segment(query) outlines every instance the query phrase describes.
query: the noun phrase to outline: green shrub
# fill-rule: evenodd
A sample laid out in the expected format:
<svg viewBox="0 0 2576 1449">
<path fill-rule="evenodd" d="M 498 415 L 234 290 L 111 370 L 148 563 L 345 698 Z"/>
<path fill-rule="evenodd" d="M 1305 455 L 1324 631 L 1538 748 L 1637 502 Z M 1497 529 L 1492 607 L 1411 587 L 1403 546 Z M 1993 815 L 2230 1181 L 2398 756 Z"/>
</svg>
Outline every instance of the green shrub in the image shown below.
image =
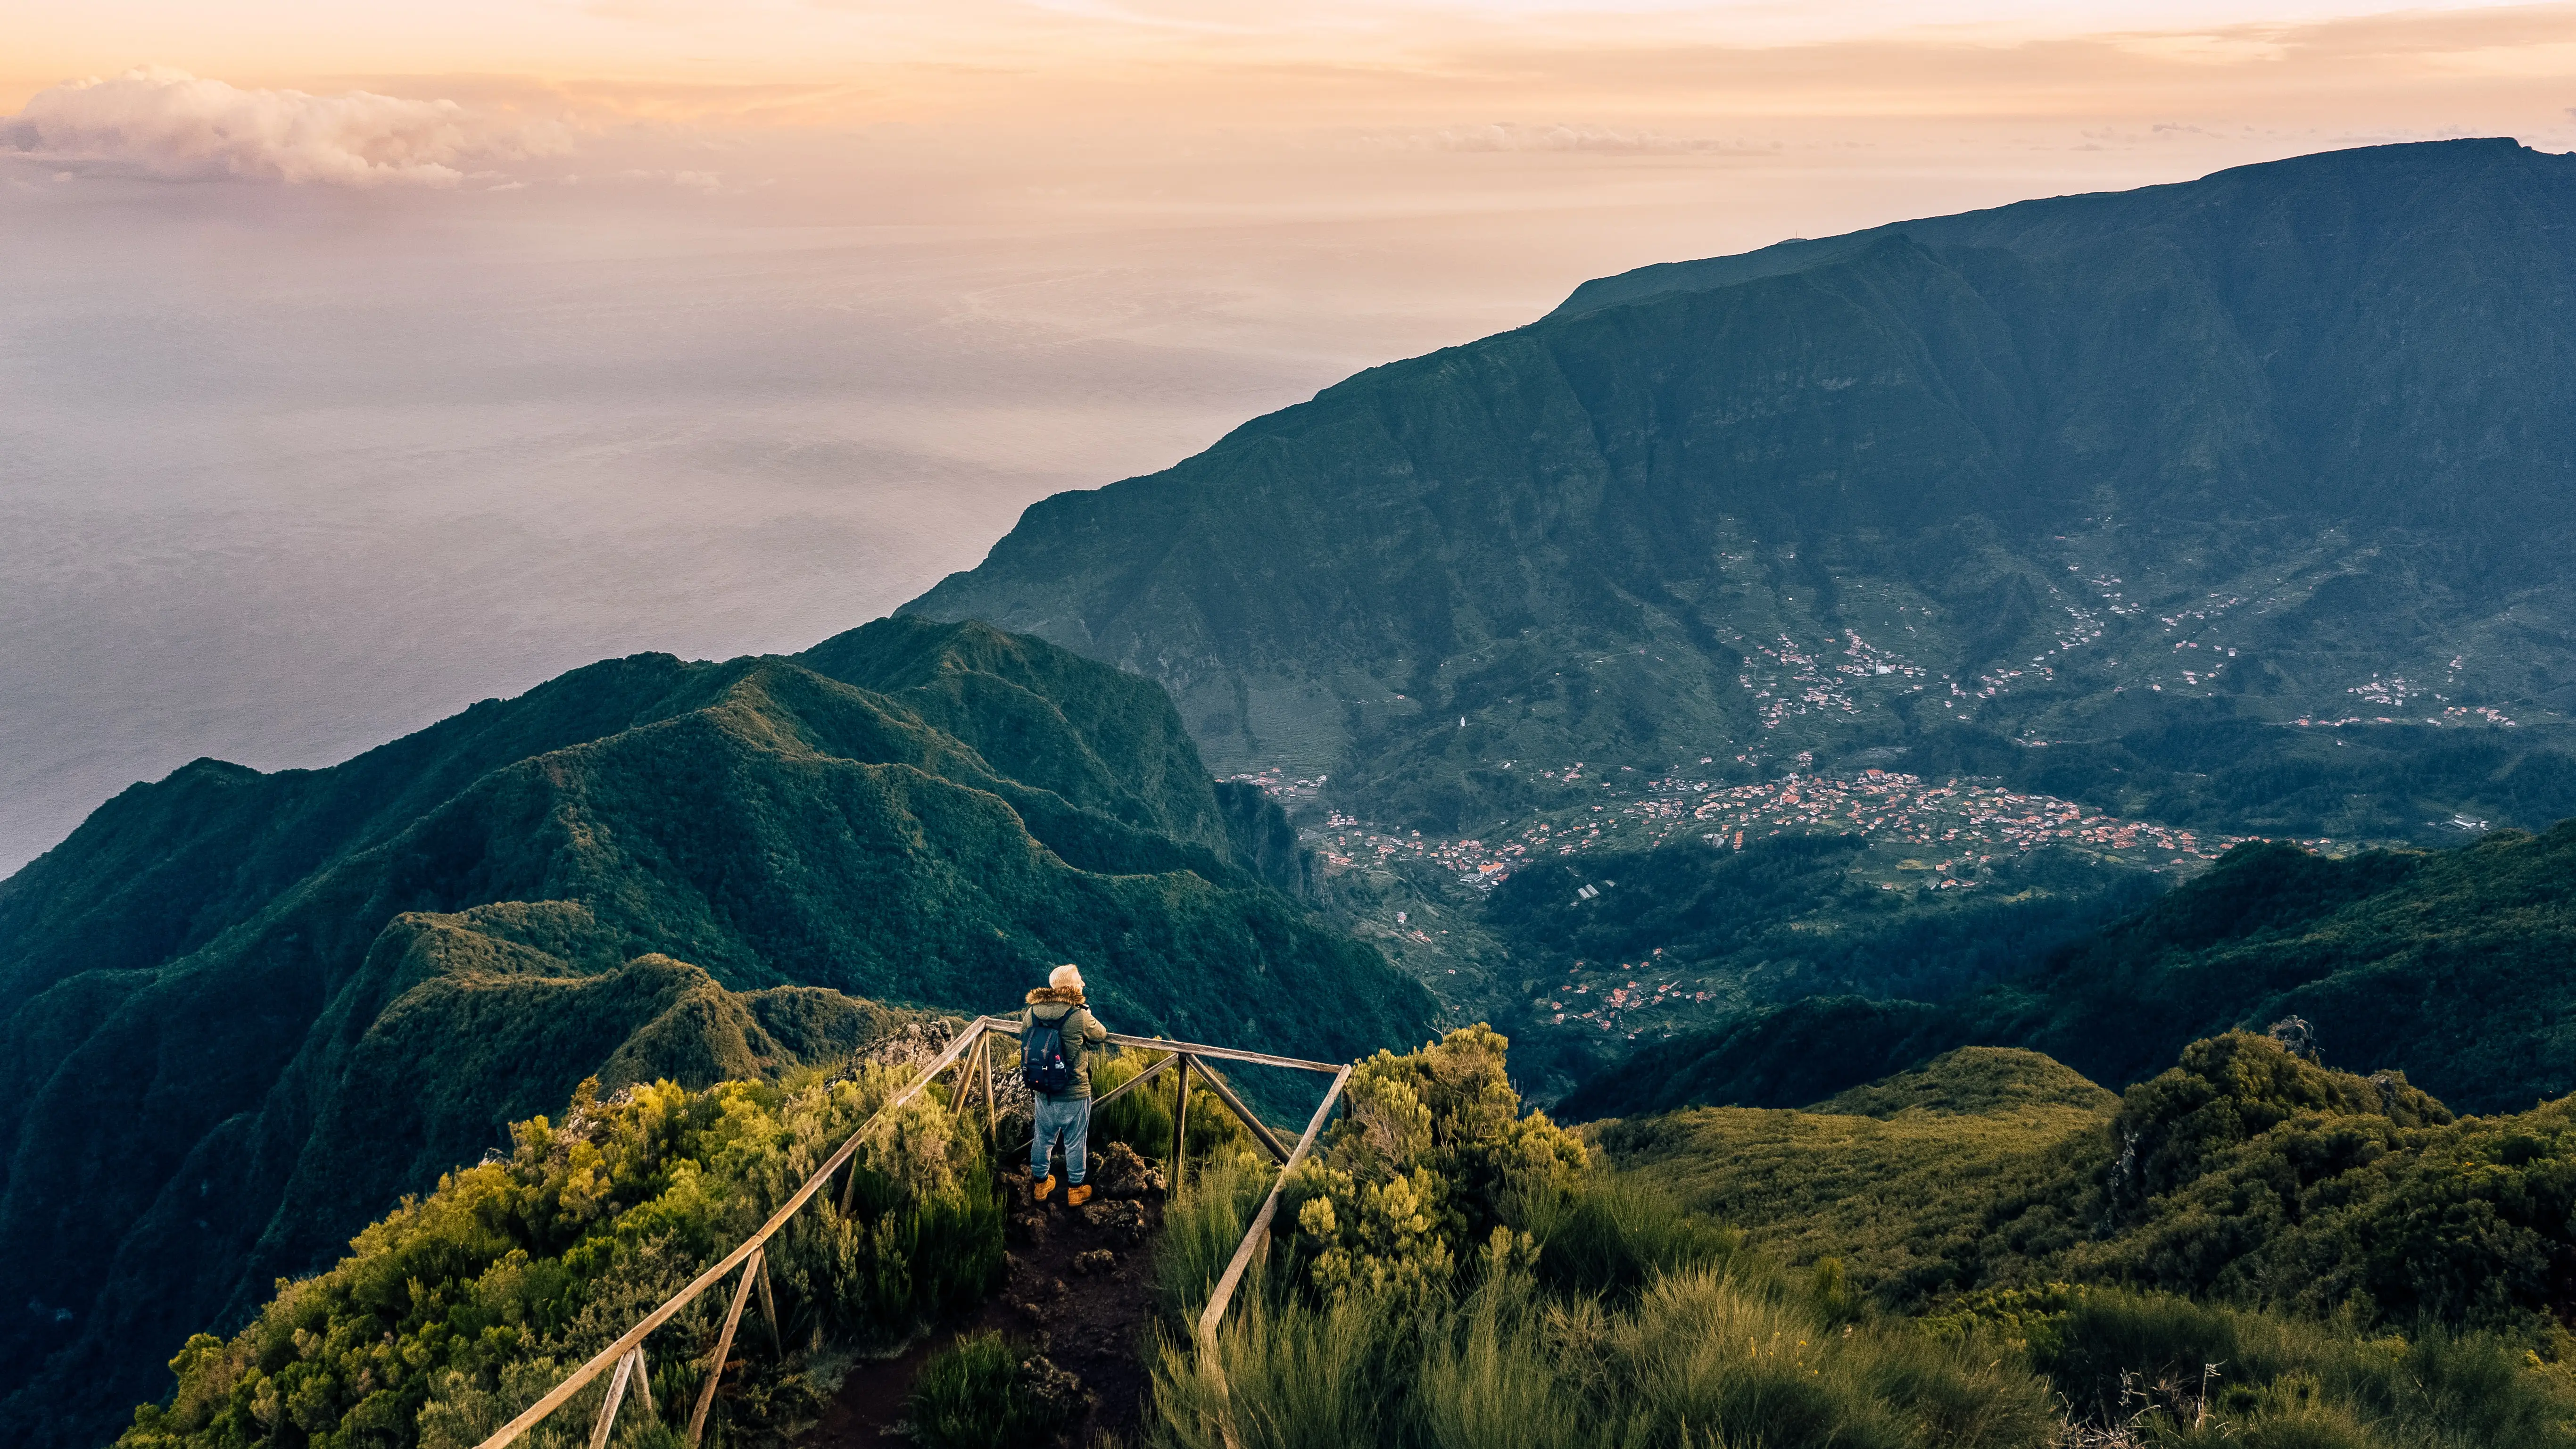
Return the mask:
<svg viewBox="0 0 2576 1449">
<path fill-rule="evenodd" d="M 1021 1390 L 1021 1347 L 994 1331 L 970 1332 L 923 1364 L 908 1402 L 914 1440 L 928 1449 L 1012 1449 L 1044 1441 L 1049 1429 L 1040 1410 Z"/>
<path fill-rule="evenodd" d="M 560 1126 L 541 1116 L 515 1127 L 513 1157 L 446 1175 L 437 1191 L 372 1224 L 329 1272 L 290 1283 L 232 1340 L 198 1334 L 171 1363 L 179 1383 L 169 1405 L 140 1407 L 120 1449 L 241 1449 L 276 1444 L 338 1449 L 469 1449 L 752 1232 L 910 1073 L 873 1067 L 838 1083 L 811 1076 L 790 1087 L 734 1081 L 696 1092 L 657 1082 L 601 1102 L 585 1082 Z M 717 1399 L 710 1444 L 753 1442 L 812 1408 L 806 1358 L 824 1342 L 888 1338 L 982 1298 L 1002 1268 L 1001 1213 L 979 1143 L 928 1093 L 909 1104 L 858 1155 L 858 1198 L 844 1218 L 830 1189 L 772 1242 L 767 1264 L 782 1323 L 776 1344 L 756 1315 L 744 1322 L 735 1354 L 751 1367 Z M 693 1301 L 646 1342 L 655 1407 L 674 1417 L 696 1398 L 733 1279 Z M 530 1449 L 581 1439 L 606 1392 L 603 1376 L 529 1437 Z M 620 1411 L 620 1443 L 649 1444 L 656 1425 L 633 1401 Z"/>
<path fill-rule="evenodd" d="M 2031 1361 L 2053 1383 L 2076 1423 L 2148 1443 L 2217 1442 L 2372 1446 L 2376 1449 L 2568 1449 L 2576 1444 L 2576 1387 L 2503 1338 L 2429 1331 L 2415 1340 L 2364 1336 L 2347 1325 L 2199 1304 L 2167 1294 L 2053 1285 L 1976 1295 L 1925 1321 L 1932 1338 L 1947 1337 L 1974 1326 L 2026 1346 Z"/>
<path fill-rule="evenodd" d="M 1358 1064 L 1345 1091 L 1349 1115 L 1328 1130 L 1319 1150 L 1298 1169 L 1282 1212 L 1296 1227 L 1285 1249 L 1318 1292 L 1424 1296 L 1446 1290 L 1461 1266 L 1488 1257 L 1507 1263 L 1535 1255 L 1536 1242 L 1504 1221 L 1511 1206 L 1571 1190 L 1589 1165 L 1583 1144 L 1538 1113 L 1523 1116 L 1505 1070 L 1506 1039 L 1481 1024 L 1452 1031 L 1440 1041 L 1400 1057 L 1384 1051 Z"/>
<path fill-rule="evenodd" d="M 1320 1162 L 1295 1178 L 1296 1231 L 1282 1234 L 1266 1273 L 1239 1291 L 1212 1344 L 1194 1346 L 1184 1330 L 1166 1341 L 1155 1366 L 1152 1441 L 1168 1449 L 1218 1449 L 1230 1431 L 1243 1449 L 1369 1444 L 1424 1449 L 1569 1449 L 1761 1445 L 1776 1449 L 2041 1449 L 2059 1427 L 2043 1385 L 1980 1331 L 1942 1340 L 1864 1321 L 1858 1296 L 1832 1267 L 1796 1279 L 1758 1263 L 1737 1235 L 1684 1213 L 1647 1183 L 1594 1169 L 1580 1144 L 1539 1115 L 1524 1116 L 1500 1069 L 1501 1038 L 1478 1026 L 1402 1058 L 1383 1053 L 1353 1074 L 1350 1117 L 1327 1135 Z M 1249 1220 L 1260 1163 L 1213 1167 L 1168 1213 L 1162 1288 L 1167 1307 L 1194 1310 Z"/>
</svg>

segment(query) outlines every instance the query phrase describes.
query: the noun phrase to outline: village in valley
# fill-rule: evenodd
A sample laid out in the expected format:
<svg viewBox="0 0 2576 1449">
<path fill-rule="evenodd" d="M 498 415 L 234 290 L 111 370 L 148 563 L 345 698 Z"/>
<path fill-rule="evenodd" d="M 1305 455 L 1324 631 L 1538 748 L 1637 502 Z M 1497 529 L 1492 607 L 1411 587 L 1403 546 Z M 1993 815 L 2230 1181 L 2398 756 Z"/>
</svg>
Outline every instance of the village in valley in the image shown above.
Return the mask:
<svg viewBox="0 0 2576 1449">
<path fill-rule="evenodd" d="M 1643 776 L 1629 766 L 1605 770 L 1577 762 L 1537 772 L 1542 779 L 1582 797 L 1487 838 L 1433 836 L 1375 826 L 1337 811 L 1299 832 L 1329 874 L 1403 861 L 1438 867 L 1470 889 L 1491 889 L 1522 863 L 1609 847 L 1641 849 L 1696 837 L 1720 849 L 1742 849 L 1747 841 L 1790 832 L 1863 835 L 1877 843 L 1921 848 L 1900 865 L 1920 889 L 1973 889 L 1972 869 L 2006 854 L 2063 846 L 2151 870 L 2198 870 L 2244 836 L 2204 837 L 2162 825 L 2121 819 L 2055 796 L 2008 790 L 1990 781 L 1951 779 L 1938 782 L 1873 768 L 1838 776 L 1791 773 L 1770 782 L 1730 786 L 1676 776 Z M 1326 780 L 1291 778 L 1272 770 L 1235 776 L 1286 802 L 1315 799 Z M 2304 842 L 2328 850 L 2334 841 Z"/>
<path fill-rule="evenodd" d="M 1552 766 L 1513 760 L 1509 768 L 1531 770 L 1555 802 L 1480 837 L 1446 836 L 1378 825 L 1332 808 L 1322 798 L 1329 776 L 1298 777 L 1274 768 L 1232 776 L 1262 788 L 1299 820 L 1300 841 L 1315 852 L 1327 908 L 1423 982 L 1460 1021 L 1491 1013 L 1505 997 L 1535 1015 L 1530 1025 L 1607 1034 L 1623 1042 L 1650 1040 L 1752 1004 L 1751 983 L 1649 947 L 1622 961 L 1520 962 L 1481 917 L 1480 900 L 1512 875 L 1544 860 L 1575 865 L 1584 879 L 1569 907 L 1617 890 L 1616 879 L 1594 879 L 1579 868 L 1586 857 L 1694 841 L 1727 853 L 1784 835 L 1856 837 L 1865 842 L 1851 873 L 1870 889 L 1929 908 L 1948 894 L 2023 890 L 2013 865 L 2042 851 L 2071 852 L 2087 872 L 2144 871 L 2175 878 L 2197 874 L 2245 836 L 2215 836 L 2119 817 L 2050 795 L 2008 789 L 1990 779 L 1924 777 L 1875 768 L 1816 774 L 1810 767 L 1762 783 L 1726 784 L 1677 772 L 1658 775 L 1578 761 Z M 2299 843 L 2338 853 L 2358 844 L 2321 839 Z"/>
<path fill-rule="evenodd" d="M 1852 744 L 1887 732 L 1870 718 L 1893 713 L 1930 728 L 1973 726 L 2022 750 L 2048 750 L 2098 723 L 2067 711 L 2069 669 L 2160 705 L 2259 697 L 2275 727 L 2356 742 L 2359 732 L 2430 727 L 2504 731 L 2533 721 L 2531 700 L 2498 697 L 2479 647 L 2303 688 L 2299 705 L 2275 695 L 2283 677 L 2262 646 L 2262 621 L 2285 601 L 2315 588 L 2341 555 L 2329 548 L 2220 588 L 2179 589 L 2084 560 L 2033 580 L 2044 608 L 2024 649 L 1953 676 L 1924 661 L 1956 644 L 1957 622 L 1937 603 L 1890 593 L 1876 599 L 1872 619 L 1805 631 L 1785 617 L 1758 629 L 1716 631 L 1733 657 L 1726 673 L 1696 684 L 1661 644 L 1584 654 L 1519 697 L 1506 693 L 1472 724 L 1539 734 L 1608 684 L 1704 702 L 1719 749 L 1661 764 L 1493 758 L 1480 767 L 1518 780 L 1515 814 L 1469 834 L 1439 834 L 1362 817 L 1327 774 L 1254 764 L 1229 778 L 1255 784 L 1285 807 L 1317 865 L 1317 890 L 1329 914 L 1428 985 L 1456 1021 L 1519 1011 L 1524 1029 L 1560 1028 L 1643 1042 L 1755 1005 L 1808 943 L 1897 918 L 1936 922 L 1990 904 L 2077 903 L 2195 876 L 2249 836 L 2200 833 L 2006 785 L 1999 777 L 1895 770 L 1906 749 Z M 1833 837 L 1848 843 L 1823 897 L 1774 923 L 1797 939 L 1740 949 L 1722 966 L 1662 940 L 1631 947 L 1622 961 L 1569 960 L 1502 939 L 1482 906 L 1499 886 L 1541 862 L 1569 867 L 1567 908 L 1629 916 L 1609 862 L 1680 844 L 1739 854 L 1785 837 Z M 2387 842 L 2318 838 L 2290 842 L 2333 855 Z M 2461 815 L 2434 825 L 2473 836 L 2490 823 Z M 1397 693 L 1360 703 L 1402 712 L 1422 708 Z M 1752 555 L 1726 554 L 1728 569 L 1755 570 Z"/>
</svg>

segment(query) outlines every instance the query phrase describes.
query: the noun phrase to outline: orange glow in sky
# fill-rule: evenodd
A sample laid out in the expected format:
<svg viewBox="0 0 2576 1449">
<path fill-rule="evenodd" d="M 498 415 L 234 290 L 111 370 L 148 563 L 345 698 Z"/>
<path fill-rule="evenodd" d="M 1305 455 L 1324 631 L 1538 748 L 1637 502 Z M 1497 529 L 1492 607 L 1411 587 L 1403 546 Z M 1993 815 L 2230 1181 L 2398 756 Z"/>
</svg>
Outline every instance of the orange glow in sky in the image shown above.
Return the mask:
<svg viewBox="0 0 2576 1449">
<path fill-rule="evenodd" d="M 101 0 L 75 7 L 10 0 L 0 11 L 0 114 L 23 106 L 17 149 L 50 116 L 41 154 L 193 174 L 525 187 L 609 174 L 669 176 L 798 221 L 986 221 L 1003 214 L 1132 224 L 1428 214 L 1697 211 L 1706 250 L 2046 193 L 2181 179 L 2232 164 L 2373 141 L 2504 133 L 2549 150 L 2576 144 L 2576 5 L 2421 5 L 2392 11 L 2355 0 L 1845 3 L 1522 0 L 1324 0 L 1292 6 L 1200 0 L 468 0 L 439 5 L 324 5 L 315 0 Z M 141 67 L 239 89 L 226 135 L 271 122 L 311 142 L 311 104 L 270 92 L 360 97 L 323 118 L 378 160 L 207 157 L 183 129 L 210 124 L 204 95 L 66 94 L 64 84 Z M 429 138 L 426 112 L 370 138 L 382 102 L 450 104 L 462 128 Z M 1604 261 L 1655 260 L 1660 237 Z"/>
<path fill-rule="evenodd" d="M 262 0 L 219 6 L 176 0 L 96 0 L 76 7 L 17 0 L 1 8 L 0 108 L 60 81 L 154 63 L 245 85 L 513 94 L 597 118 L 703 123 L 1043 125 L 1059 132 L 1161 126 L 1300 133 L 1373 127 L 1519 123 L 1714 125 L 1762 118 L 1807 128 L 1896 119 L 2187 122 L 2226 117 L 2269 125 L 2566 127 L 2576 64 L 2576 7 L 2424 5 L 2395 9 L 2339 0 L 2028 3 L 1548 3 L 1544 0 L 1325 0 L 1292 6 L 1204 0 L 486 0 L 393 6 Z"/>
<path fill-rule="evenodd" d="M 1900 0 L 1297 0 L 358 0 L 0 0 L 0 307 L 24 342 L 0 353 L 17 512 L 0 536 L 0 576 L 22 581 L 0 652 L 0 873 L 52 844 L 101 798 L 206 753 L 267 767 L 320 764 L 605 654 L 795 649 L 888 609 L 976 559 L 1035 498 L 1159 468 L 1360 368 L 1530 322 L 1589 276 L 2052 194 L 2125 188 L 2342 146 L 2480 134 L 2576 149 L 2576 4 L 2372 6 L 2363 0 L 1904 3 Z"/>
</svg>

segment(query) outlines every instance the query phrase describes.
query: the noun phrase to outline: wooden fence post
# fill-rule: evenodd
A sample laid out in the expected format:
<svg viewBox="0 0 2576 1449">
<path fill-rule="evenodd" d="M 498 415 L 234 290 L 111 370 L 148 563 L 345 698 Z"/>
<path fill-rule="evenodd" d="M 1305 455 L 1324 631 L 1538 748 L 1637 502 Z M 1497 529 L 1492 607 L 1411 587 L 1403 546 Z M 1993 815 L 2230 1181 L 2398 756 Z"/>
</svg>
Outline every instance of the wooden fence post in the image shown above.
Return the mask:
<svg viewBox="0 0 2576 1449">
<path fill-rule="evenodd" d="M 753 1290 L 755 1274 L 760 1270 L 763 1251 L 756 1250 L 748 1261 L 724 1322 L 710 1364 L 708 1377 L 700 1392 L 690 1419 L 688 1434 L 692 1449 L 699 1443 L 707 1416 L 717 1392 L 737 1327 Z"/>
<path fill-rule="evenodd" d="M 769 1276 L 766 1271 L 765 1256 L 763 1252 L 758 1261 L 758 1283 L 762 1312 L 772 1334 L 774 1351 L 783 1355 L 783 1330 L 779 1319 Z"/>
<path fill-rule="evenodd" d="M 1173 1194 L 1181 1191 L 1186 1167 L 1186 1134 L 1190 1079 L 1194 1061 L 1187 1053 L 1176 1053 L 1180 1062 L 1176 1087 L 1176 1097 L 1173 1118 L 1173 1144 L 1168 1187 Z"/>
<path fill-rule="evenodd" d="M 606 1449 L 621 1401 L 636 1367 L 636 1351 L 630 1350 L 619 1358 L 615 1372 L 589 1441 L 589 1449 Z"/>
</svg>

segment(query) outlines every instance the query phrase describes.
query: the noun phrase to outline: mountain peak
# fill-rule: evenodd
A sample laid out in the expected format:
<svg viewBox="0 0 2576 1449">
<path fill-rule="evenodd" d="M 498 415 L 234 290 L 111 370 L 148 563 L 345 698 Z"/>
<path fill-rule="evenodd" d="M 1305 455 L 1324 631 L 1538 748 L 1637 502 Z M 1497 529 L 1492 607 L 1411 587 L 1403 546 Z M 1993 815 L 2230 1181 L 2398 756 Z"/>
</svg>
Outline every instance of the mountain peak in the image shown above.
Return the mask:
<svg viewBox="0 0 2576 1449">
<path fill-rule="evenodd" d="M 2188 183 L 2034 201 L 1601 278 L 1531 326 L 1363 373 L 1162 473 L 1035 504 L 978 569 L 948 578 L 903 612 L 1023 630 L 1160 680 L 1215 767 L 1329 777 L 1344 807 L 1423 830 L 1490 830 L 1534 798 L 1503 761 L 1583 761 L 1738 778 L 1904 752 L 1909 766 L 2012 777 L 2105 808 L 2229 830 L 2411 837 L 2452 813 L 2544 825 L 2576 792 L 2498 804 L 2497 771 L 2556 740 L 2576 697 L 2576 606 L 2555 543 L 2576 527 L 2576 159 L 2481 139 L 2358 149 L 2235 169 Z M 2456 759 L 2427 773 L 2408 764 L 2434 742 Z"/>
</svg>

